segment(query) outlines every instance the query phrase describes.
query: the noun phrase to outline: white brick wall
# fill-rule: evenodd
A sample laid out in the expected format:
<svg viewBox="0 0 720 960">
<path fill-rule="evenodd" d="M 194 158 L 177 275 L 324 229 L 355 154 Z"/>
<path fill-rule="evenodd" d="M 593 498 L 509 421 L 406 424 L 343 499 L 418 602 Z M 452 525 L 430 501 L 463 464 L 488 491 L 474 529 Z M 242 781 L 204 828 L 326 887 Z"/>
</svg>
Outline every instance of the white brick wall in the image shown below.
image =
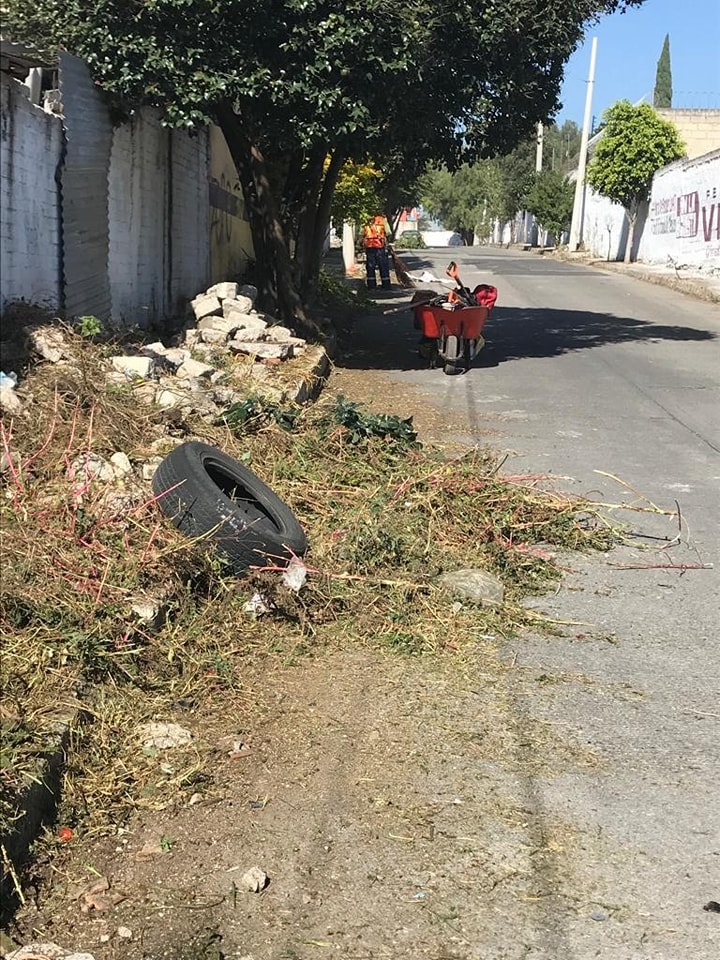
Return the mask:
<svg viewBox="0 0 720 960">
<path fill-rule="evenodd" d="M 209 232 L 207 133 L 203 130 L 195 137 L 162 127 L 155 112 L 143 109 L 128 123 L 116 128 L 112 146 L 109 179 L 109 228 L 110 244 L 109 267 L 113 319 L 129 324 L 144 326 L 163 317 L 181 314 L 187 301 L 208 284 Z"/>
<path fill-rule="evenodd" d="M 63 139 L 61 119 L 29 103 L 26 86 L 5 74 L 0 74 L 0 309 L 10 301 L 22 299 L 56 309 L 60 302 L 60 234 L 58 189 L 55 181 L 56 170 L 61 157 Z"/>
</svg>

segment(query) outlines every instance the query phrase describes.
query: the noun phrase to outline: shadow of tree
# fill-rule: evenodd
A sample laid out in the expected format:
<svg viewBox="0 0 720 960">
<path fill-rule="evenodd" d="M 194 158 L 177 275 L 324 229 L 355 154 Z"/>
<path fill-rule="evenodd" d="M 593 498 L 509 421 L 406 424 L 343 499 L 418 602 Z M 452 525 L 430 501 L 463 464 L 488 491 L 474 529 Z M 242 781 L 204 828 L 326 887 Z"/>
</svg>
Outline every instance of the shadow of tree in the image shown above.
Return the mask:
<svg viewBox="0 0 720 960">
<path fill-rule="evenodd" d="M 474 365 L 494 365 L 524 358 L 552 358 L 572 351 L 591 349 L 610 344 L 671 341 L 708 341 L 717 339 L 717 335 L 706 330 L 669 323 L 651 322 L 599 312 L 529 308 L 497 307 L 485 329 L 486 346 Z M 355 325 L 351 335 L 335 361 L 338 367 L 352 369 L 422 369 L 427 365 L 417 352 L 419 333 L 413 326 L 412 312 L 408 310 L 390 315 L 379 314 L 365 317 Z"/>
</svg>

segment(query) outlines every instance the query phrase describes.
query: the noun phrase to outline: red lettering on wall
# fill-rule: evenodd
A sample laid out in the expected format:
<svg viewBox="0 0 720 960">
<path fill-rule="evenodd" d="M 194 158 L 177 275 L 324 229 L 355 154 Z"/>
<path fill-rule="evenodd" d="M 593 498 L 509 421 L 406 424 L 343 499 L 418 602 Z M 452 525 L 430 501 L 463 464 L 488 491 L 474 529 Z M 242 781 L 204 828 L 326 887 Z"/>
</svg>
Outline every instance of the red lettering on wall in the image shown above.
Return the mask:
<svg viewBox="0 0 720 960">
<path fill-rule="evenodd" d="M 681 238 L 691 238 L 697 236 L 699 225 L 699 197 L 697 191 L 677 197 L 677 236 Z"/>
<path fill-rule="evenodd" d="M 702 212 L 703 233 L 705 242 L 709 242 L 712 238 L 714 220 L 716 220 L 715 230 L 717 239 L 720 239 L 720 210 L 715 203 L 709 206 L 709 218 L 707 215 L 708 208 L 703 205 Z"/>
</svg>

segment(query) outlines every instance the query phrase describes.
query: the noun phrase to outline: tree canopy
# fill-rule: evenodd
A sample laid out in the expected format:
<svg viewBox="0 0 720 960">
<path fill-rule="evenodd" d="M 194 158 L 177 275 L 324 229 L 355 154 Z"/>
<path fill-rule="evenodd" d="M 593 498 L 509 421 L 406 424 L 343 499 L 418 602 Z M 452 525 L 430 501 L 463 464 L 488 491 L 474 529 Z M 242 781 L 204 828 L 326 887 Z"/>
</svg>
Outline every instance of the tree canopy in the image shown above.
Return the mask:
<svg viewBox="0 0 720 960">
<path fill-rule="evenodd" d="M 526 203 L 527 210 L 532 213 L 541 227 L 552 234 L 556 243 L 560 244 L 563 231 L 569 227 L 572 215 L 574 196 L 574 185 L 561 173 L 550 169 L 537 173 L 527 194 Z"/>
<path fill-rule="evenodd" d="M 170 126 L 192 128 L 213 121 L 221 126 L 236 164 L 253 235 L 262 294 L 289 323 L 308 324 L 304 303 L 316 277 L 335 184 L 346 159 L 364 164 L 370 157 L 381 170 L 417 172 L 429 160 L 452 168 L 512 147 L 556 111 L 564 64 L 582 38 L 585 26 L 602 14 L 641 4 L 641 0 L 506 0 L 479 3 L 451 0 L 439 6 L 429 0 L 408 0 L 393 6 L 382 0 L 348 0 L 341 6 L 331 0 L 108 0 L 4 0 L 5 30 L 18 40 L 40 47 L 61 47 L 85 59 L 98 82 L 131 109 L 143 105 L 157 106 Z"/>
<path fill-rule="evenodd" d="M 669 34 L 666 34 L 660 57 L 657 64 L 656 77 L 653 98 L 653 106 L 657 108 L 671 108 L 672 104 L 672 79 Z"/>
<path fill-rule="evenodd" d="M 649 200 L 653 176 L 658 170 L 685 155 L 685 147 L 674 125 L 660 117 L 650 104 L 633 105 L 625 100 L 616 103 L 603 114 L 604 126 L 602 136 L 587 170 L 587 182 L 602 195 L 624 207 L 630 224 L 630 231 L 624 259 L 629 262 L 632 250 L 634 228 L 640 204 Z"/>
</svg>

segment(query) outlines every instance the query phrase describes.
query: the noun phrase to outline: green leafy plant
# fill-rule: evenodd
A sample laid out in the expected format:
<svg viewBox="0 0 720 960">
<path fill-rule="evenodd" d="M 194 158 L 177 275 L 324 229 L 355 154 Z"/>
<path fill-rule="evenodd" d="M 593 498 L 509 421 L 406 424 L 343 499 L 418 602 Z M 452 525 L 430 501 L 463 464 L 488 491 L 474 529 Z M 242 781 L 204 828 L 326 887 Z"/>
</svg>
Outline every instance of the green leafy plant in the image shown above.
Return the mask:
<svg viewBox="0 0 720 960">
<path fill-rule="evenodd" d="M 547 170 L 536 174 L 535 178 L 527 196 L 526 207 L 535 217 L 540 225 L 552 234 L 556 243 L 560 244 L 563 231 L 569 227 L 572 215 L 574 196 L 574 185 L 560 173 Z"/>
<path fill-rule="evenodd" d="M 78 329 L 81 335 L 86 338 L 91 338 L 99 335 L 102 331 L 102 323 L 97 317 L 90 315 L 86 316 L 82 316 L 78 318 Z"/>
<path fill-rule="evenodd" d="M 387 440 L 398 446 L 417 446 L 417 434 L 413 426 L 411 417 L 404 419 L 394 415 L 364 413 L 360 411 L 360 405 L 347 400 L 342 396 L 338 396 L 332 411 L 333 420 L 347 431 L 347 438 L 351 444 L 358 444 L 371 438 L 379 438 Z"/>
<path fill-rule="evenodd" d="M 629 225 L 629 233 L 625 250 L 625 263 L 631 260 L 635 228 L 640 206 L 649 199 L 654 174 L 663 167 L 685 155 L 685 147 L 674 125 L 660 117 L 648 103 L 634 106 L 626 99 L 613 104 L 603 115 L 604 126 L 602 135 L 587 171 L 587 181 L 597 192 L 624 207 Z"/>
</svg>

